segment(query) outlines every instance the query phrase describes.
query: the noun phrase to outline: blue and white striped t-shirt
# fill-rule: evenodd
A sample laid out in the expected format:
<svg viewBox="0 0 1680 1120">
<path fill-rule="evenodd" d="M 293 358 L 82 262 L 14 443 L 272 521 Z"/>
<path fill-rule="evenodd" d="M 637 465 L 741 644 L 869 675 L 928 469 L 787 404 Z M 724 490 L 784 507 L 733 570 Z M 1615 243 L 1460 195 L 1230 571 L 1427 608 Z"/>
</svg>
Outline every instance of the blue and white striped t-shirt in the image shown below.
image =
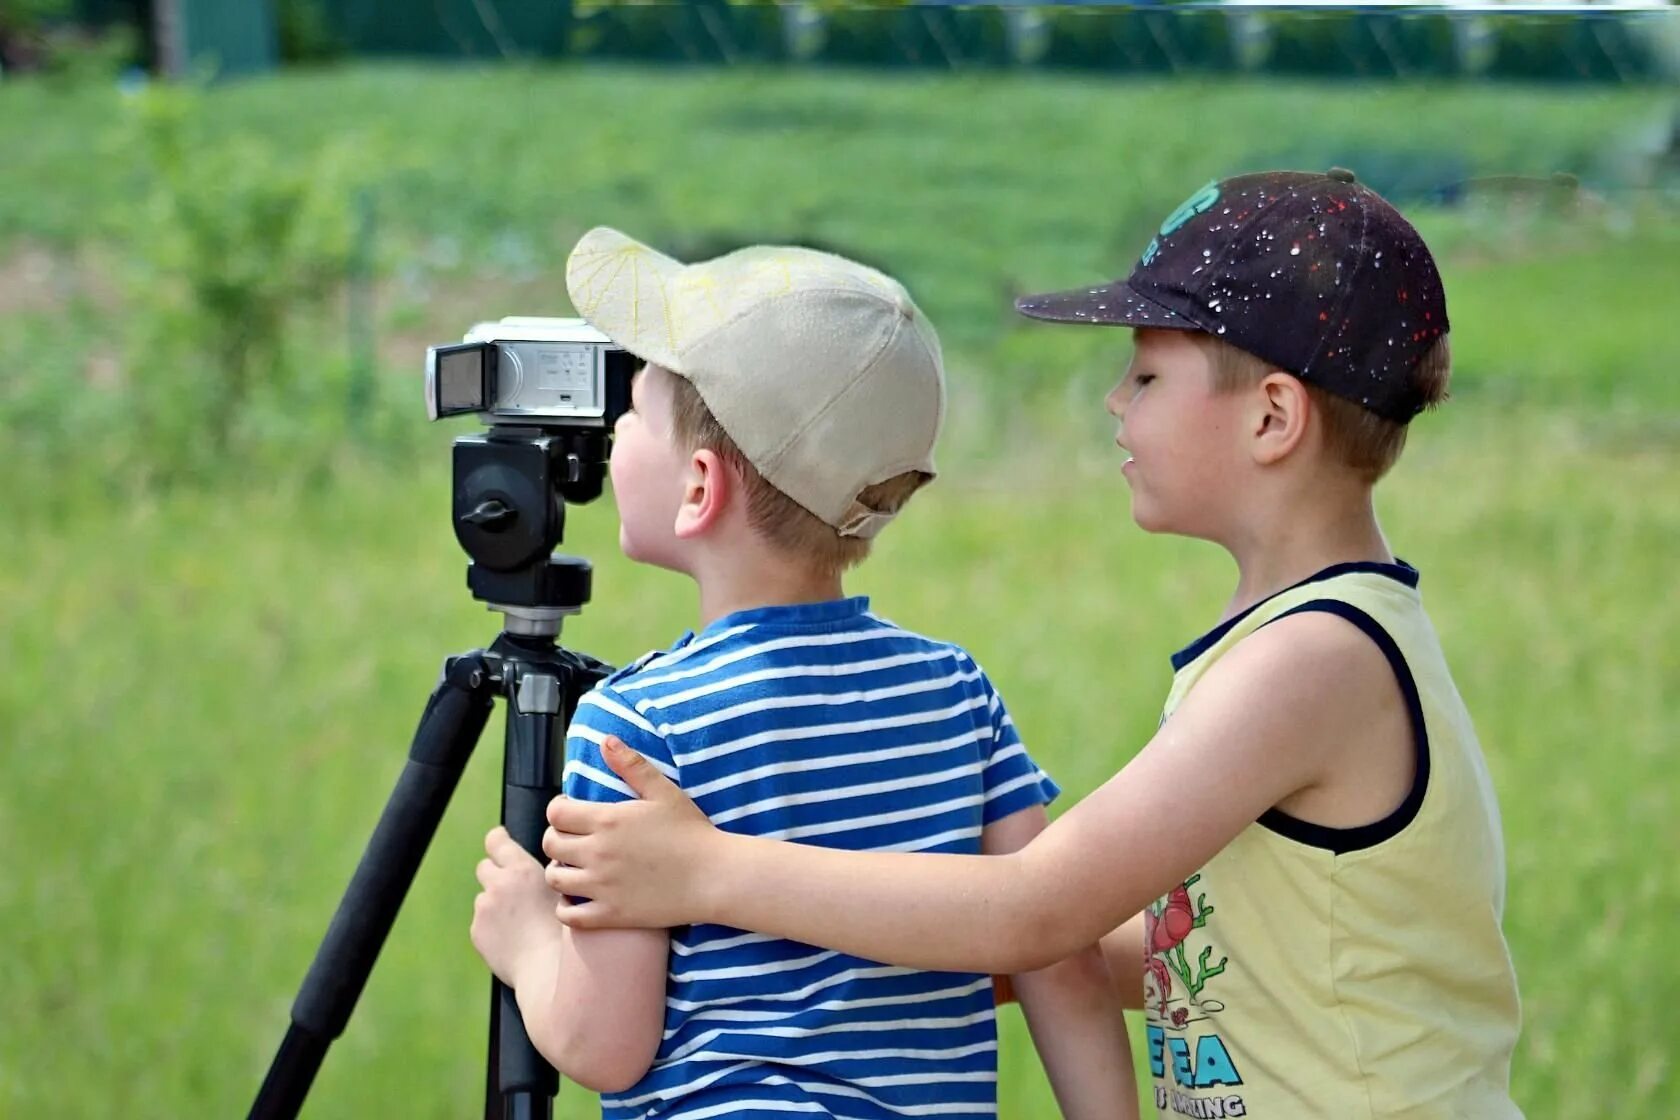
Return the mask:
<svg viewBox="0 0 1680 1120">
<path fill-rule="evenodd" d="M 869 612 L 866 598 L 738 611 L 611 676 L 581 701 L 569 731 L 564 787 L 570 798 L 615 802 L 631 796 L 599 755 L 603 736 L 614 733 L 680 784 L 717 825 L 729 831 L 847 849 L 979 853 L 983 826 L 1049 801 L 1060 791 L 1025 752 L 992 684 L 965 650 L 899 629 Z M 993 1116 L 996 1110 L 996 1034 L 991 981 L 983 974 L 913 971 L 714 924 L 671 929 L 664 1035 L 654 1065 L 637 1086 L 602 1100 L 606 1120 L 652 1117 L 743 1120 L 799 1114 L 880 1120 L 920 1115 Z"/>
</svg>

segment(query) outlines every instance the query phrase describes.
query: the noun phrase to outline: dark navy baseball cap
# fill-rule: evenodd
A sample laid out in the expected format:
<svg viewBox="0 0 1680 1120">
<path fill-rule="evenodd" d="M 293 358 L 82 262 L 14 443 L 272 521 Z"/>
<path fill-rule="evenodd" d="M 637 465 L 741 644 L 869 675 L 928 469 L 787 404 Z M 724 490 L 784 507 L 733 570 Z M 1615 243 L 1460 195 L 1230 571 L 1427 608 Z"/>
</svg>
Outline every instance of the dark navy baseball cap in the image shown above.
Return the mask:
<svg viewBox="0 0 1680 1120">
<path fill-rule="evenodd" d="M 1027 316 L 1048 321 L 1203 331 L 1388 419 L 1405 423 L 1426 406 L 1410 375 L 1424 354 L 1449 328 L 1443 287 L 1433 257 L 1414 227 L 1377 193 L 1358 183 L 1351 172 L 1337 168 L 1323 174 L 1281 171 L 1256 173 L 1208 183 L 1168 217 L 1126 280 L 1017 299 L 1016 308 Z"/>
</svg>

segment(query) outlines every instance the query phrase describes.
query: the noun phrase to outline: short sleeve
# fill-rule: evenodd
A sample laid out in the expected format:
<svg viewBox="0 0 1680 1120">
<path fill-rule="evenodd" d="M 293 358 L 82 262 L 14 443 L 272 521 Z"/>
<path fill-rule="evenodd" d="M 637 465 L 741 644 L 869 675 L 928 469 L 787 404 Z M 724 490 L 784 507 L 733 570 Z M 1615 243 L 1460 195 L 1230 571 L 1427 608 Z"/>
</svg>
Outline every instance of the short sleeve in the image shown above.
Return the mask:
<svg viewBox="0 0 1680 1120">
<path fill-rule="evenodd" d="M 1050 804 L 1060 793 L 1060 788 L 1026 751 L 1003 701 L 987 677 L 982 673 L 981 682 L 987 697 L 992 739 L 988 761 L 983 773 L 985 795 L 984 824 L 990 825 L 1024 809 Z"/>
<path fill-rule="evenodd" d="M 581 699 L 568 730 L 562 789 L 568 798 L 594 802 L 615 802 L 634 799 L 634 794 L 611 770 L 602 756 L 602 745 L 607 735 L 613 735 L 644 756 L 669 779 L 679 781 L 671 753 L 662 734 L 626 700 L 606 685 L 599 685 Z"/>
</svg>

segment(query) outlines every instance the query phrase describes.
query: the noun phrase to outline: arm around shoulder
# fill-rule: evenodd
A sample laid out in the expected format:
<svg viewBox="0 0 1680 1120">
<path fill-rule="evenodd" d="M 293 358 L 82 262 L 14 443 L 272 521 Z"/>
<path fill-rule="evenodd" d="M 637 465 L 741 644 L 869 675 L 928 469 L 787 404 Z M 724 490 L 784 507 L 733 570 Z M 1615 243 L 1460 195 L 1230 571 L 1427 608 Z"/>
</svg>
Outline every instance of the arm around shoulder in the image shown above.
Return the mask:
<svg viewBox="0 0 1680 1120">
<path fill-rule="evenodd" d="M 1145 747 L 1122 770 L 1017 852 L 995 856 L 852 852 L 723 833 L 712 827 L 671 784 L 634 761 L 619 761 L 636 774 L 643 800 L 624 806 L 551 806 L 550 820 L 561 834 L 548 853 L 569 863 L 549 882 L 597 900 L 566 915 L 573 926 L 713 922 L 780 936 L 906 967 L 1005 973 L 1029 972 L 1048 966 L 1096 942 L 1204 864 L 1269 809 L 1320 780 L 1330 741 L 1326 674 L 1335 674 L 1346 651 L 1341 641 L 1297 641 L 1296 625 L 1319 621 L 1305 616 L 1277 622 L 1242 642 L 1213 666 Z"/>
</svg>

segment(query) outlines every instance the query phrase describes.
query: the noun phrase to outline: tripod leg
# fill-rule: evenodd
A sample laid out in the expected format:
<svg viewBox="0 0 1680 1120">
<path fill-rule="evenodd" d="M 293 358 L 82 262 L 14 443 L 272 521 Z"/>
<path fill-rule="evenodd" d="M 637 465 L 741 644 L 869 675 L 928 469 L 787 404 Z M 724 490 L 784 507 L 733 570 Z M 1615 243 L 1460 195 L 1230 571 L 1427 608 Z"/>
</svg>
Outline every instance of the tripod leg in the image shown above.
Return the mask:
<svg viewBox="0 0 1680 1120">
<path fill-rule="evenodd" d="M 507 657 L 513 671 L 506 678 L 509 703 L 506 725 L 503 792 L 501 820 L 513 838 L 541 861 L 541 836 L 546 826 L 546 805 L 560 789 L 564 755 L 564 731 L 575 703 L 567 667 L 548 642 L 521 650 L 508 639 L 493 647 Z M 493 980 L 489 1068 L 495 1081 L 487 1095 L 486 1120 L 544 1120 L 551 1115 L 553 1098 L 558 1090 L 558 1075 L 529 1040 L 513 990 Z"/>
<path fill-rule="evenodd" d="M 564 761 L 564 735 L 582 695 L 612 671 L 610 666 L 583 655 L 557 648 L 549 637 L 518 636 L 505 632 L 491 649 L 511 667 L 504 677 L 509 703 L 505 740 L 502 822 L 512 837 L 541 861 L 540 841 L 546 826 L 546 806 L 561 787 Z M 487 1084 L 486 1120 L 548 1120 L 559 1081 L 554 1070 L 530 1043 L 512 991 L 494 982 Z"/>
<path fill-rule="evenodd" d="M 331 1043 L 342 1033 L 443 813 L 491 711 L 494 683 L 484 653 L 476 652 L 448 661 L 443 681 L 431 695 L 412 742 L 408 759 L 292 1007 L 292 1022 L 249 1114 L 252 1120 L 277 1120 L 296 1116 Z"/>
</svg>

